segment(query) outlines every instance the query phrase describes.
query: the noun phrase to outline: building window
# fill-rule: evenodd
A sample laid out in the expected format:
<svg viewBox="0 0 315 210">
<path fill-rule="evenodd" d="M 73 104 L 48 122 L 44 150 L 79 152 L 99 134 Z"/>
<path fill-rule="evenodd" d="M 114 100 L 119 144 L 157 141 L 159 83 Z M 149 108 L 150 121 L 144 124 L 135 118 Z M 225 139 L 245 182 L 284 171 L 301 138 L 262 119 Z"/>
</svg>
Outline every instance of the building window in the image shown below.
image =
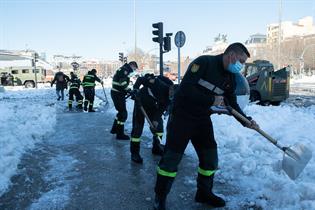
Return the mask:
<svg viewBox="0 0 315 210">
<path fill-rule="evenodd" d="M 39 69 L 36 69 L 36 73 L 39 73 Z M 33 68 L 32 72 L 35 73 L 34 69 Z"/>
<path fill-rule="evenodd" d="M 24 69 L 23 68 L 22 73 L 29 73 L 29 69 Z"/>
<path fill-rule="evenodd" d="M 18 74 L 19 73 L 18 70 L 12 70 L 11 73 L 14 74 Z"/>
</svg>

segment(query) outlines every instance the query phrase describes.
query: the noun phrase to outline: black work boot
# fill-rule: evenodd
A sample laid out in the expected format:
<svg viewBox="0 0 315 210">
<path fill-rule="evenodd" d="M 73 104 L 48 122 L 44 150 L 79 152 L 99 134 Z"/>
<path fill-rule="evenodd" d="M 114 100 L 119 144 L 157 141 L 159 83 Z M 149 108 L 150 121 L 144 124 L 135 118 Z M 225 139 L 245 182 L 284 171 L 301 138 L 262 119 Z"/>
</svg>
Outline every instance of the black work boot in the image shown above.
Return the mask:
<svg viewBox="0 0 315 210">
<path fill-rule="evenodd" d="M 165 205 L 166 207 L 166 198 L 164 198 L 158 197 L 156 194 L 154 202 L 154 210 L 164 210 L 166 209 Z"/>
<path fill-rule="evenodd" d="M 116 134 L 117 132 L 117 119 L 115 119 L 111 130 L 110 133 L 112 134 Z"/>
<path fill-rule="evenodd" d="M 73 110 L 72 109 L 72 104 L 68 104 L 69 111 Z"/>
<path fill-rule="evenodd" d="M 83 109 L 82 104 L 78 104 L 77 107 L 78 109 L 82 109 L 82 107 Z"/>
<path fill-rule="evenodd" d="M 93 108 L 93 104 L 90 104 L 89 107 L 89 112 L 95 112 L 95 110 Z"/>
<path fill-rule="evenodd" d="M 164 151 L 164 145 L 161 144 L 160 141 L 156 135 L 154 135 L 153 140 L 152 154 L 162 156 Z"/>
<path fill-rule="evenodd" d="M 89 102 L 88 101 L 84 101 L 84 106 L 83 111 L 86 112 L 88 111 L 88 107 L 87 109 L 88 105 Z"/>
<path fill-rule="evenodd" d="M 195 201 L 201 203 L 205 203 L 214 207 L 223 207 L 225 206 L 225 202 L 221 197 L 217 196 L 212 192 L 213 182 L 214 175 L 208 176 L 204 176 L 198 173 L 197 184 L 197 192 L 195 196 Z"/>
<path fill-rule="evenodd" d="M 165 210 L 166 208 L 166 200 L 167 196 L 171 189 L 172 184 L 174 180 L 174 177 L 163 176 L 158 173 L 154 190 L 155 190 L 155 198 L 153 208 L 154 206 L 154 210 Z"/>
<path fill-rule="evenodd" d="M 116 135 L 116 139 L 119 140 L 128 140 L 130 139 L 128 135 L 124 134 L 124 125 L 117 124 L 117 128 L 116 131 L 117 131 Z"/>
<path fill-rule="evenodd" d="M 140 155 L 140 142 L 132 142 L 131 140 L 130 144 L 131 160 L 134 162 L 142 164 L 143 163 L 143 159 Z"/>
</svg>

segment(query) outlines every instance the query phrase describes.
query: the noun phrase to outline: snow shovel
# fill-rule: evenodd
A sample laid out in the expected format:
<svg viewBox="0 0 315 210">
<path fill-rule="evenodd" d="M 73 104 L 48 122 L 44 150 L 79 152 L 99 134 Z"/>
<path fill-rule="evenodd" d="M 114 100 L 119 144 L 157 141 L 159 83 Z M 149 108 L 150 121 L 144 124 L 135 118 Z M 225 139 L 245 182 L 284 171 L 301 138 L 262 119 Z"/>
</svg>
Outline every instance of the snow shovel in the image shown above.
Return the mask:
<svg viewBox="0 0 315 210">
<path fill-rule="evenodd" d="M 155 129 L 155 127 L 149 118 L 147 114 L 142 105 L 140 105 L 140 108 L 145 117 L 149 124 L 151 129 Z M 161 144 L 162 141 L 160 137 L 161 136 L 156 135 L 156 136 L 160 142 Z"/>
<path fill-rule="evenodd" d="M 106 102 L 105 103 L 107 106 L 108 102 L 108 101 L 105 91 L 103 84 L 102 83 L 102 87 L 105 98 Z"/>
<path fill-rule="evenodd" d="M 291 147 L 286 147 L 280 146 L 278 142 L 269 135 L 259 128 L 254 128 L 254 131 L 255 130 L 263 136 L 273 144 L 283 151 L 284 153 L 282 164 L 282 168 L 286 173 L 292 180 L 295 180 L 303 170 L 312 157 L 312 151 L 302 144 L 296 144 Z M 228 106 L 227 108 L 233 116 L 239 119 L 245 123 L 247 124 L 251 124 L 251 122 L 246 118 L 231 107 Z"/>
</svg>

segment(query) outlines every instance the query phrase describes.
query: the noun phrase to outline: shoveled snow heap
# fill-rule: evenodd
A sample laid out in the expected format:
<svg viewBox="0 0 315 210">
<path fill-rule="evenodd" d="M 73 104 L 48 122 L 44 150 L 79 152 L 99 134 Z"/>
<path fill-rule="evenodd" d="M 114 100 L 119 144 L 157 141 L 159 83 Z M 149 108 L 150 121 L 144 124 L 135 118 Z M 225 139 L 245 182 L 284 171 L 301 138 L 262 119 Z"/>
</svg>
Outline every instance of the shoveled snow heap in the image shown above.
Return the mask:
<svg viewBox="0 0 315 210">
<path fill-rule="evenodd" d="M 56 121 L 56 113 L 55 108 L 51 102 L 55 100 L 54 91 L 42 89 L 40 90 L 23 90 L 21 87 L 16 89 L 20 91 L 7 91 L 3 93 L 0 93 L 0 166 L 0 195 L 9 187 L 11 176 L 15 174 L 17 169 L 17 166 L 23 153 L 28 150 L 33 148 L 36 143 L 43 140 L 48 135 L 52 132 Z"/>
</svg>

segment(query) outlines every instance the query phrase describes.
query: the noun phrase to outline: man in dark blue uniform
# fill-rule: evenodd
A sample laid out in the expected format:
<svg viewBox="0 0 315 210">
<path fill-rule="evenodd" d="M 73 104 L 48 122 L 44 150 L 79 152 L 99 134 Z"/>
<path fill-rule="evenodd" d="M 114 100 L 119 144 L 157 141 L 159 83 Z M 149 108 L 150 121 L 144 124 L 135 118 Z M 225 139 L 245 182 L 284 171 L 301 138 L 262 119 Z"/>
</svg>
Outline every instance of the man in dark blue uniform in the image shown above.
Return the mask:
<svg viewBox="0 0 315 210">
<path fill-rule="evenodd" d="M 98 77 L 96 75 L 97 72 L 96 69 L 91 69 L 93 70 L 89 71 L 88 72 L 84 77 L 82 83 L 83 88 L 85 97 L 84 102 L 84 109 L 83 107 L 84 112 L 95 112 L 95 110 L 93 108 L 94 99 L 95 95 L 95 81 L 97 81 L 102 84 L 103 84 L 103 81 Z"/>
<path fill-rule="evenodd" d="M 147 74 L 143 77 L 139 77 L 136 82 L 133 88 L 136 93 L 133 114 L 132 127 L 130 147 L 131 155 L 131 160 L 137 163 L 141 163 L 144 161 L 140 155 L 140 138 L 143 130 L 145 117 L 143 111 L 144 110 L 154 127 L 150 129 L 153 134 L 153 139 L 152 154 L 157 155 L 163 155 L 164 148 L 160 141 L 163 135 L 163 122 L 162 115 L 167 109 L 170 103 L 171 94 L 173 86 L 173 82 L 167 78 L 163 76 L 155 76 L 151 74 Z M 139 89 L 140 85 L 143 87 Z"/>
<path fill-rule="evenodd" d="M 205 55 L 197 58 L 190 64 L 177 92 L 174 99 L 174 106 L 169 120 L 167 134 L 165 150 L 161 160 L 158 165 L 155 189 L 156 194 L 154 204 L 154 209 L 164 210 L 167 195 L 171 188 L 172 184 L 177 172 L 177 167 L 180 161 L 190 139 L 199 158 L 199 164 L 197 182 L 197 192 L 195 196 L 195 202 L 206 203 L 214 207 L 221 207 L 225 206 L 225 201 L 212 192 L 214 175 L 218 167 L 217 146 L 214 136 L 212 123 L 210 117 L 211 111 L 210 107 L 218 105 L 229 105 L 244 116 L 251 120 L 251 118 L 246 116 L 242 111 L 236 101 L 235 88 L 235 73 L 239 73 L 250 54 L 244 45 L 240 43 L 234 43 L 227 48 L 224 53 L 216 56 Z M 243 125 L 252 128 L 258 125 L 252 120 L 250 125 Z"/>
<path fill-rule="evenodd" d="M 131 61 L 131 62 L 125 64 L 117 70 L 113 78 L 112 82 L 111 97 L 113 101 L 115 108 L 118 112 L 114 121 L 113 124 L 112 128 L 110 132 L 113 134 L 116 134 L 116 139 L 121 140 L 129 140 L 129 136 L 124 133 L 124 124 L 126 120 L 128 115 L 126 107 L 126 101 L 125 97 L 126 97 L 128 91 L 130 91 L 129 84 L 131 75 L 135 72 L 138 67 L 137 63 L 135 61 Z"/>
<path fill-rule="evenodd" d="M 81 82 L 79 78 L 72 72 L 70 72 L 70 78 L 69 93 L 69 97 L 68 104 L 69 110 L 72 110 L 72 106 L 74 98 L 74 96 L 75 96 L 77 103 L 77 107 L 78 109 L 82 109 L 83 97 L 81 94 L 79 89 L 80 89 Z"/>
</svg>

